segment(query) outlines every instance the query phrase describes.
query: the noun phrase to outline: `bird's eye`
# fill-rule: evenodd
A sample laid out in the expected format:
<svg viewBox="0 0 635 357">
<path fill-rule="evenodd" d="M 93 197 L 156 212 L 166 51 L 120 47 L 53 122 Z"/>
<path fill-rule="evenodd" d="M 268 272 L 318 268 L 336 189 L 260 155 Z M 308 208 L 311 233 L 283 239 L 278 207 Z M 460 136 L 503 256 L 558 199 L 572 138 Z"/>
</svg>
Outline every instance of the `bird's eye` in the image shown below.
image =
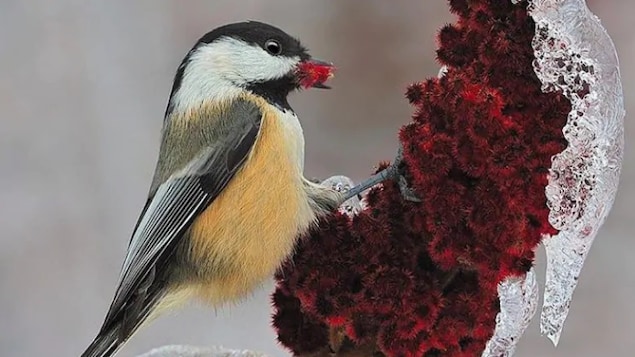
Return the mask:
<svg viewBox="0 0 635 357">
<path fill-rule="evenodd" d="M 265 42 L 265 49 L 270 53 L 273 55 L 278 55 L 282 52 L 282 48 L 279 42 L 275 40 L 272 39 Z"/>
</svg>

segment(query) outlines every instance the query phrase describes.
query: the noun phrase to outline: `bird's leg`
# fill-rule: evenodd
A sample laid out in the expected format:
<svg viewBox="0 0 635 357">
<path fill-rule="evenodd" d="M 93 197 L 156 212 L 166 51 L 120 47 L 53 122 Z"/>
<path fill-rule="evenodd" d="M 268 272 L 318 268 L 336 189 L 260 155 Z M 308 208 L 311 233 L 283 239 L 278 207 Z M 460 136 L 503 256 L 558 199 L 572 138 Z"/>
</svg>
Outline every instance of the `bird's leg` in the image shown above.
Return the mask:
<svg viewBox="0 0 635 357">
<path fill-rule="evenodd" d="M 343 201 L 345 201 L 360 194 L 370 188 L 386 180 L 394 178 L 398 175 L 393 164 L 387 168 L 372 176 L 368 179 L 346 191 L 344 197 Z"/>
<path fill-rule="evenodd" d="M 403 198 L 409 201 L 416 202 L 421 202 L 421 199 L 416 196 L 411 188 L 407 186 L 407 182 L 401 171 L 401 167 L 403 160 L 403 149 L 400 145 L 397 155 L 390 166 L 350 189 L 345 193 L 344 200 L 345 201 L 360 194 L 370 188 L 377 184 L 390 179 L 398 180 L 399 187 Z"/>
</svg>

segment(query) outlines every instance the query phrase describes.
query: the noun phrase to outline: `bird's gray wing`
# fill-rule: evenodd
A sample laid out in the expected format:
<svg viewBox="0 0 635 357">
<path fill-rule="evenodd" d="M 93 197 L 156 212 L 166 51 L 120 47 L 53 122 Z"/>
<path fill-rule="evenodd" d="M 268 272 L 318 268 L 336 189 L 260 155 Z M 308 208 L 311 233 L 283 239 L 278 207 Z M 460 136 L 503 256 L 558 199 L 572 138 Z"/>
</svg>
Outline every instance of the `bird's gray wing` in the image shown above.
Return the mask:
<svg viewBox="0 0 635 357">
<path fill-rule="evenodd" d="M 102 329 L 107 330 L 115 324 L 119 325 L 120 333 L 124 335 L 131 333 L 145 318 L 161 293 L 160 288 L 164 287 L 158 279 L 164 279 L 165 264 L 173 253 L 177 244 L 195 219 L 221 192 L 246 160 L 258 136 L 263 113 L 252 103 L 241 102 L 230 111 L 232 118 L 224 118 L 221 127 L 222 132 L 217 141 L 202 148 L 198 154 L 183 168 L 160 185 L 148 201 L 135 228 L 122 269 L 118 288 Z"/>
</svg>

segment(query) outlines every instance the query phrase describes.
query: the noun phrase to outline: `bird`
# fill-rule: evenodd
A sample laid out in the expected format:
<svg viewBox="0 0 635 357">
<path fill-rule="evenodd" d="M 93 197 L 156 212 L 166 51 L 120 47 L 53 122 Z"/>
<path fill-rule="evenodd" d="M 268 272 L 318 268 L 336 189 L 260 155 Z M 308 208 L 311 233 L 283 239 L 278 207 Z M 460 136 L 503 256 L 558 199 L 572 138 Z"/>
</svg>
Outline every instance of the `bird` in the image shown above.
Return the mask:
<svg viewBox="0 0 635 357">
<path fill-rule="evenodd" d="M 276 26 L 256 21 L 244 21 L 221 26 L 203 35 L 186 54 L 177 69 L 163 119 L 158 157 L 146 201 L 132 232 L 113 299 L 97 335 L 81 357 L 105 357 L 115 355 L 140 328 L 169 310 L 176 309 L 194 298 L 215 307 L 238 300 L 247 295 L 273 274 L 292 253 L 298 238 L 323 216 L 336 210 L 343 202 L 378 182 L 397 175 L 395 164 L 345 193 L 304 178 L 304 136 L 298 117 L 288 102 L 288 94 L 302 89 L 329 88 L 325 83 L 333 76 L 336 67 L 331 63 L 313 58 L 301 42 Z"/>
<path fill-rule="evenodd" d="M 189 51 L 177 69 L 164 117 L 158 159 L 147 200 L 134 228 L 121 271 L 115 295 L 99 333 L 81 357 L 112 356 L 143 324 L 195 297 L 215 306 L 244 297 L 270 276 L 292 252 L 297 238 L 323 215 L 333 211 L 344 201 L 342 193 L 303 177 L 304 157 L 304 139 L 301 125 L 287 98 L 290 93 L 302 88 L 327 88 L 324 82 L 333 76 L 334 65 L 312 58 L 300 41 L 274 26 L 254 20 L 221 26 L 203 35 Z"/>
</svg>

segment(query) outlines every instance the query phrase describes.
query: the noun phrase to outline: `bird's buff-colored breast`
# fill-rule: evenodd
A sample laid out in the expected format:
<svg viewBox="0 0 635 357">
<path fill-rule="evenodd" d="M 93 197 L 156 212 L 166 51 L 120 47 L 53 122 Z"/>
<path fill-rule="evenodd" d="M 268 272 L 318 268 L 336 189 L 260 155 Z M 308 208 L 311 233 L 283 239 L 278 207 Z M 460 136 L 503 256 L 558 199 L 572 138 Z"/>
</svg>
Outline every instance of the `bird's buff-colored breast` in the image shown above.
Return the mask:
<svg viewBox="0 0 635 357">
<path fill-rule="evenodd" d="M 248 99 L 253 101 L 262 109 L 263 115 L 260 132 L 251 153 L 240 170 L 223 191 L 195 221 L 190 232 L 190 257 L 201 269 L 200 280 L 195 287 L 197 295 L 215 304 L 241 297 L 273 274 L 285 258 L 291 254 L 297 237 L 316 218 L 309 206 L 302 179 L 302 167 L 298 162 L 297 143 L 299 133 L 292 130 L 284 123 L 279 111 L 263 100 L 255 97 Z"/>
</svg>

